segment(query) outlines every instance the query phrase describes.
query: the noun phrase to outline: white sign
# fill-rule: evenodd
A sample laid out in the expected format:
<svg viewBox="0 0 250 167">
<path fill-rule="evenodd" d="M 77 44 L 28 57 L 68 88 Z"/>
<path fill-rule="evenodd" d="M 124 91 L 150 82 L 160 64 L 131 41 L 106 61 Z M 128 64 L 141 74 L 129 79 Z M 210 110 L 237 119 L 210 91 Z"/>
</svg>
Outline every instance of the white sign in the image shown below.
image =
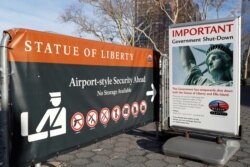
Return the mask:
<svg viewBox="0 0 250 167">
<path fill-rule="evenodd" d="M 189 24 L 175 25 L 169 29 L 169 41 L 170 79 L 170 127 L 186 128 L 198 131 L 209 131 L 219 133 L 234 135 L 239 135 L 240 113 L 240 18 L 223 20 L 207 22 L 200 22 L 196 24 Z"/>
</svg>

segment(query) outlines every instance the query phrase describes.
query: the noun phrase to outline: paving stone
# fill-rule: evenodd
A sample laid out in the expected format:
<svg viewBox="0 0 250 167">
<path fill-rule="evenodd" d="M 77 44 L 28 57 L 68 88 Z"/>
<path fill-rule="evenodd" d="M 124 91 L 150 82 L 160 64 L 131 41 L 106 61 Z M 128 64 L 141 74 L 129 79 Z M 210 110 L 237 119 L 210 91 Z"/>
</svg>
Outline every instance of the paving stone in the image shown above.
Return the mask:
<svg viewBox="0 0 250 167">
<path fill-rule="evenodd" d="M 161 160 L 165 158 L 165 155 L 164 155 L 157 153 L 149 153 L 146 155 L 146 159 L 147 158 L 151 160 Z"/>
<path fill-rule="evenodd" d="M 130 162 L 139 163 L 140 163 L 144 162 L 148 159 L 142 156 L 130 156 L 126 159 Z"/>
<path fill-rule="evenodd" d="M 186 167 L 183 165 L 178 165 L 174 164 L 170 164 L 165 167 Z"/>
<path fill-rule="evenodd" d="M 240 159 L 239 162 L 241 162 L 245 164 L 250 165 L 250 158 L 248 157 L 249 158 Z"/>
<path fill-rule="evenodd" d="M 130 142 L 130 139 L 125 137 L 121 137 L 123 138 L 120 138 L 116 141 L 121 142 Z"/>
<path fill-rule="evenodd" d="M 112 159 L 114 160 L 110 160 L 109 159 L 108 164 L 115 167 L 124 167 L 128 165 L 129 163 L 129 162 L 123 159 Z"/>
<path fill-rule="evenodd" d="M 111 167 L 107 164 L 103 163 L 99 162 L 100 163 L 92 163 L 85 166 L 87 167 Z"/>
<path fill-rule="evenodd" d="M 91 162 L 87 159 L 77 159 L 72 161 L 71 162 L 72 166 L 78 166 L 76 165 L 80 166 L 84 166 L 89 163 Z"/>
<path fill-rule="evenodd" d="M 223 167 L 220 165 L 209 165 L 206 167 Z"/>
<path fill-rule="evenodd" d="M 136 139 L 135 136 L 128 134 L 126 134 L 126 138 L 130 139 L 129 140 L 129 142 L 133 142 L 137 140 Z"/>
<path fill-rule="evenodd" d="M 102 147 L 99 147 L 92 149 L 92 153 L 93 151 L 94 153 L 102 151 L 104 149 Z"/>
<path fill-rule="evenodd" d="M 240 157 L 250 157 L 250 154 L 246 152 L 240 151 L 238 151 L 235 155 L 235 156 Z"/>
<path fill-rule="evenodd" d="M 238 159 L 238 157 L 234 156 L 232 156 L 230 160 L 231 161 L 237 161 Z"/>
<path fill-rule="evenodd" d="M 115 146 L 115 144 L 110 144 L 102 143 L 102 146 L 101 144 L 100 148 L 107 149 L 113 149 Z"/>
<path fill-rule="evenodd" d="M 248 136 L 244 136 L 241 138 L 247 141 L 250 140 L 250 137 Z"/>
<path fill-rule="evenodd" d="M 125 138 L 129 135 L 124 132 L 118 136 L 121 138 L 125 137 L 123 138 Z"/>
<path fill-rule="evenodd" d="M 133 143 L 125 142 L 118 142 L 120 143 L 116 143 L 115 146 L 118 147 L 126 147 L 132 144 Z"/>
<path fill-rule="evenodd" d="M 118 139 L 122 137 L 119 135 L 117 136 L 112 137 L 112 141 L 113 139 L 116 143 Z"/>
<path fill-rule="evenodd" d="M 56 159 L 59 161 L 66 161 L 73 160 L 74 159 L 74 155 L 66 154 L 62 155 L 59 155 Z"/>
<path fill-rule="evenodd" d="M 101 147 L 101 148 L 106 149 L 113 149 L 115 147 L 114 144 L 103 144 Z"/>
<path fill-rule="evenodd" d="M 164 162 L 165 161 L 171 164 L 181 164 L 182 163 L 182 159 L 181 159 L 178 157 L 165 156 L 164 158 Z"/>
<path fill-rule="evenodd" d="M 75 150 L 68 153 L 69 154 L 74 155 L 79 152 L 78 151 L 78 150 Z"/>
<path fill-rule="evenodd" d="M 79 158 L 87 158 L 91 157 L 95 155 L 93 152 L 87 151 L 81 151 L 83 152 L 76 153 L 76 156 Z"/>
<path fill-rule="evenodd" d="M 126 166 L 127 167 L 146 167 L 144 164 L 140 163 L 131 163 Z"/>
<path fill-rule="evenodd" d="M 188 161 L 184 163 L 185 166 L 192 167 L 205 167 L 206 165 L 202 163 L 193 161 Z"/>
<path fill-rule="evenodd" d="M 95 154 L 104 155 L 108 155 L 112 153 L 113 152 L 112 149 L 103 149 L 100 151 L 95 152 Z"/>
<path fill-rule="evenodd" d="M 128 148 L 124 147 L 116 147 L 112 150 L 115 152 L 127 152 L 128 150 Z"/>
<path fill-rule="evenodd" d="M 231 161 L 229 162 L 224 166 L 229 167 L 245 167 L 245 165 L 239 162 L 235 162 Z"/>
<path fill-rule="evenodd" d="M 43 164 L 42 162 L 41 167 L 52 167 L 50 166 L 57 167 L 63 167 L 67 164 L 60 162 L 53 161 L 49 161 L 44 163 Z"/>
<path fill-rule="evenodd" d="M 250 149 L 248 148 L 244 149 L 243 148 L 243 152 L 250 153 Z"/>
<path fill-rule="evenodd" d="M 129 155 L 145 155 L 146 153 L 146 151 L 145 150 L 137 149 L 133 149 L 129 151 Z"/>
<path fill-rule="evenodd" d="M 136 144 L 131 144 L 126 147 L 131 150 L 140 149 L 141 147 Z"/>
<path fill-rule="evenodd" d="M 127 159 L 128 155 L 127 153 L 122 153 L 116 152 L 118 153 L 114 153 L 110 154 L 110 159 Z"/>
<path fill-rule="evenodd" d="M 81 151 L 92 151 L 92 149 L 95 149 L 99 147 L 95 144 L 92 144 L 92 145 L 78 149 Z"/>
<path fill-rule="evenodd" d="M 109 139 L 108 139 L 101 141 L 101 143 L 106 144 L 114 144 L 116 142 L 111 138 Z"/>
<path fill-rule="evenodd" d="M 91 158 L 94 162 L 104 162 L 108 160 L 109 159 L 110 159 L 108 156 L 104 155 L 96 155 Z"/>
<path fill-rule="evenodd" d="M 161 160 L 150 160 L 146 162 L 145 165 L 149 167 L 166 167 L 167 165 L 167 163 Z"/>
</svg>

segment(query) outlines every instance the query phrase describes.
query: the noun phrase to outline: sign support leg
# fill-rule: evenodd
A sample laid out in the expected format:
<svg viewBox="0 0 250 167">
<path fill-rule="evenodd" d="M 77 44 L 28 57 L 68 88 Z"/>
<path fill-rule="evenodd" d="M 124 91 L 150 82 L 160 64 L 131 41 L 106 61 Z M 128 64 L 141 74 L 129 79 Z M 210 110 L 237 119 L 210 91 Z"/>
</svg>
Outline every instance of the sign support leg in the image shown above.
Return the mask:
<svg viewBox="0 0 250 167">
<path fill-rule="evenodd" d="M 168 155 L 170 155 L 192 159 L 204 162 L 215 165 L 225 165 L 229 160 L 240 148 L 240 142 L 237 140 L 224 140 L 224 144 L 217 144 L 217 143 L 213 141 L 209 141 L 198 139 L 190 138 L 179 136 L 178 137 L 174 137 L 168 140 L 167 141 L 163 146 L 163 152 Z"/>
</svg>

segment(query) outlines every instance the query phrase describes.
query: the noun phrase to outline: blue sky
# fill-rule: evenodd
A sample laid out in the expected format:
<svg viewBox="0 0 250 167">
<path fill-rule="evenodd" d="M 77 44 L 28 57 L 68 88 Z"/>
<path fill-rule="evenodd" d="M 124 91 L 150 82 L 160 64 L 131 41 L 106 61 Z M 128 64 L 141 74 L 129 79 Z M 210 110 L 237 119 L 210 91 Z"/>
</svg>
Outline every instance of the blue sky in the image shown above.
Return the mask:
<svg viewBox="0 0 250 167">
<path fill-rule="evenodd" d="M 58 19 L 60 14 L 64 12 L 65 8 L 71 4 L 76 2 L 78 0 L 1 0 L 0 11 L 0 35 L 2 36 L 3 30 L 14 28 L 24 28 L 33 29 L 41 31 L 48 31 L 55 32 L 67 35 L 76 36 L 74 25 L 63 23 Z"/>
<path fill-rule="evenodd" d="M 226 0 L 223 4 L 221 8 L 219 10 L 219 17 L 221 18 L 228 17 L 232 17 L 231 11 L 232 12 L 234 10 L 241 10 L 241 6 L 242 0 Z M 208 11 L 207 19 L 217 19 L 217 14 L 215 8 L 211 7 L 210 7 Z M 201 9 L 202 9 L 202 5 L 201 4 L 202 0 L 194 0 L 194 2 L 198 4 L 200 8 Z M 238 12 L 237 14 L 239 14 Z"/>
<path fill-rule="evenodd" d="M 49 31 L 73 36 L 77 36 L 76 29 L 74 25 L 67 23 L 63 23 L 59 21 L 59 17 L 69 5 L 77 2 L 79 0 L 1 0 L 0 11 L 0 37 L 2 34 L 3 30 L 14 28 L 25 28 L 38 30 L 43 31 Z M 234 7 L 238 6 L 240 1 L 237 0 L 235 4 L 235 0 L 228 0 L 226 5 L 224 9 L 221 9 L 220 16 L 225 17 L 229 15 L 229 11 Z M 209 17 L 215 19 L 216 14 L 214 10 L 209 12 Z M 200 0 L 196 0 L 194 1 L 200 2 Z"/>
</svg>

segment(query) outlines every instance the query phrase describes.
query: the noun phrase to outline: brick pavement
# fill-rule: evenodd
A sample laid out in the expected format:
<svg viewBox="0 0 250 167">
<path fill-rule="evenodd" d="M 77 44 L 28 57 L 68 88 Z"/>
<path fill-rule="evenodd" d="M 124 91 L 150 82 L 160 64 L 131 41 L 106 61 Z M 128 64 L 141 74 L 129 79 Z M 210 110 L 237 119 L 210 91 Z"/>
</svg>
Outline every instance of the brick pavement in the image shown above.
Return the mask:
<svg viewBox="0 0 250 167">
<path fill-rule="evenodd" d="M 126 133 L 121 134 L 108 139 L 104 140 L 83 148 L 77 150 L 48 160 L 47 164 L 43 162 L 42 167 L 50 166 L 65 167 L 63 166 L 72 167 L 205 167 L 210 166 L 203 163 L 185 159 L 176 157 L 167 156 L 162 154 L 161 148 L 164 142 L 160 141 L 156 138 L 154 125 L 152 123 L 141 128 L 132 130 Z M 243 134 L 241 142 L 240 140 L 241 146 L 240 150 L 231 158 L 231 160 L 224 166 L 229 167 L 245 167 L 250 166 L 250 106 L 241 106 L 241 123 L 243 126 Z"/>
</svg>

